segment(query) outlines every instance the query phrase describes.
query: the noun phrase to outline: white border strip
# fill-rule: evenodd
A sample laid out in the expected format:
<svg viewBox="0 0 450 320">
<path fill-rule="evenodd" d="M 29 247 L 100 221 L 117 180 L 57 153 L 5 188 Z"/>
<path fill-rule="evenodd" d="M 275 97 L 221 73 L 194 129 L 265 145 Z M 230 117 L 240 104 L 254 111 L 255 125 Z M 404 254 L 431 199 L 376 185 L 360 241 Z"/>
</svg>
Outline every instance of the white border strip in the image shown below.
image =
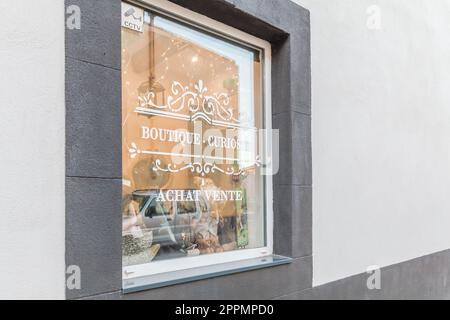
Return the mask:
<svg viewBox="0 0 450 320">
<path fill-rule="evenodd" d="M 273 254 L 273 191 L 272 176 L 268 175 L 265 178 L 265 190 L 266 246 L 254 249 L 244 249 L 228 252 L 166 260 L 153 262 L 145 264 L 127 267 L 123 268 L 123 280 L 129 279 L 142 276 L 192 268 L 254 258 L 267 256 Z M 271 47 L 270 43 L 222 23 L 179 6 L 165 0 L 142 0 L 140 1 L 130 1 L 142 6 L 148 10 L 159 10 L 169 15 L 181 17 L 182 21 L 189 22 L 196 26 L 199 26 L 210 32 L 214 32 L 220 37 L 228 38 L 233 41 L 241 42 L 262 49 L 264 53 L 263 68 L 264 79 L 263 83 L 264 89 L 264 108 L 263 106 L 265 128 L 272 128 L 271 87 Z M 268 151 L 271 147 L 267 145 Z"/>
</svg>

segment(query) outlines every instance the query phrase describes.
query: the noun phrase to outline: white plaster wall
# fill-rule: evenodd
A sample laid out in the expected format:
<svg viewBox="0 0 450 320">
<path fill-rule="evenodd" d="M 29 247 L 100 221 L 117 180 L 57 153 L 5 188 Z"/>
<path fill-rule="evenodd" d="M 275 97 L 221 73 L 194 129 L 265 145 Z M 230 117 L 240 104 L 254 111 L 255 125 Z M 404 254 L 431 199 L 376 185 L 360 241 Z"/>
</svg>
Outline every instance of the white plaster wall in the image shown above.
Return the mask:
<svg viewBox="0 0 450 320">
<path fill-rule="evenodd" d="M 64 298 L 65 286 L 65 267 L 64 256 L 65 240 L 64 221 L 65 217 L 64 206 L 64 74 L 64 1 L 48 0 L 0 0 L 0 7 L 0 216 L 0 299 L 57 299 Z"/>
<path fill-rule="evenodd" d="M 317 285 L 366 271 L 368 265 L 385 266 L 450 248 L 450 0 L 295 0 L 311 11 L 313 104 L 312 109 L 313 178 L 313 236 L 314 284 Z M 371 5 L 378 5 L 381 11 L 381 30 L 367 29 L 367 8 Z"/>
</svg>

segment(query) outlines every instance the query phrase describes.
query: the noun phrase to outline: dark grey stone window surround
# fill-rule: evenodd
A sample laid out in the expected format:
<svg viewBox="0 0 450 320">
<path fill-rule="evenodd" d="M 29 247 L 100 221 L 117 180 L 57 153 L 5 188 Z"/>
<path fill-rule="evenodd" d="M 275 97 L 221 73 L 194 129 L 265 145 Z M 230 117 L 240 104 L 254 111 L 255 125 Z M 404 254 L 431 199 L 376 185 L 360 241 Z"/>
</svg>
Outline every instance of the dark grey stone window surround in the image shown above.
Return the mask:
<svg viewBox="0 0 450 320">
<path fill-rule="evenodd" d="M 278 266 L 217 277 L 130 294 L 122 295 L 121 234 L 121 98 L 121 11 L 120 0 L 65 0 L 66 6 L 77 5 L 81 8 L 81 30 L 66 30 L 66 265 L 78 265 L 81 269 L 81 290 L 66 290 L 67 298 L 90 298 L 101 297 L 133 299 L 163 298 L 182 299 L 270 299 L 302 291 L 312 287 L 312 222 L 311 113 L 310 28 L 308 11 L 288 0 L 170 0 L 177 4 L 270 42 L 272 46 L 272 112 L 273 128 L 280 128 L 280 173 L 274 176 L 274 254 L 292 257 L 292 263 Z"/>
</svg>

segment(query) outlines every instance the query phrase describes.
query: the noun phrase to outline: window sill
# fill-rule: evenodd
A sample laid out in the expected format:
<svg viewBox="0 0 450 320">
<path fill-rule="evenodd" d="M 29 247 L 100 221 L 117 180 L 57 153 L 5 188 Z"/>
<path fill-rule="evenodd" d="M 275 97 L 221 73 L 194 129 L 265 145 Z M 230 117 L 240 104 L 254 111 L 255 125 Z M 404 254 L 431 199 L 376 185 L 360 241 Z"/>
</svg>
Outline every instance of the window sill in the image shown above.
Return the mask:
<svg viewBox="0 0 450 320">
<path fill-rule="evenodd" d="M 271 255 L 266 257 L 243 260 L 207 266 L 202 267 L 152 275 L 130 279 L 123 280 L 123 293 L 125 294 L 162 287 L 167 286 L 216 277 L 226 275 L 247 271 L 287 264 L 292 262 L 292 258 L 275 255 Z"/>
</svg>

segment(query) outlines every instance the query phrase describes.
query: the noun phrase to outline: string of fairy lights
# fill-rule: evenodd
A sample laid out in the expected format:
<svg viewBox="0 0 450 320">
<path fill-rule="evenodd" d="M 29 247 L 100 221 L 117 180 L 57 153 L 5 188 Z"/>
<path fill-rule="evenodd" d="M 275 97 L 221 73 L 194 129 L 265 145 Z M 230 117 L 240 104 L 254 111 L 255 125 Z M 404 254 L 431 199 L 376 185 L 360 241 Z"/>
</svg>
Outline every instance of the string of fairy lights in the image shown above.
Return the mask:
<svg viewBox="0 0 450 320">
<path fill-rule="evenodd" d="M 223 70 L 223 65 L 228 64 L 224 69 L 228 74 L 233 72 L 233 67 L 229 65 L 233 61 L 210 52 L 206 54 L 209 56 L 205 59 L 204 57 L 206 50 L 186 43 L 181 40 L 170 39 L 170 45 L 161 53 L 159 62 L 155 67 L 154 74 L 156 82 L 161 82 L 167 79 L 168 74 L 171 72 L 171 59 L 169 59 L 170 52 L 175 51 L 177 59 L 182 61 L 178 64 L 174 63 L 177 73 L 181 73 L 187 77 L 189 86 L 192 86 L 200 80 L 205 80 L 205 79 L 213 81 L 217 80 L 217 65 L 218 63 Z M 230 96 L 237 93 L 238 77 L 237 73 L 233 73 L 227 77 L 229 78 L 224 80 L 224 89 L 227 89 Z M 195 52 L 184 55 L 182 51 L 188 49 Z M 205 68 L 201 67 L 208 64 L 209 75 L 205 74 Z"/>
</svg>

